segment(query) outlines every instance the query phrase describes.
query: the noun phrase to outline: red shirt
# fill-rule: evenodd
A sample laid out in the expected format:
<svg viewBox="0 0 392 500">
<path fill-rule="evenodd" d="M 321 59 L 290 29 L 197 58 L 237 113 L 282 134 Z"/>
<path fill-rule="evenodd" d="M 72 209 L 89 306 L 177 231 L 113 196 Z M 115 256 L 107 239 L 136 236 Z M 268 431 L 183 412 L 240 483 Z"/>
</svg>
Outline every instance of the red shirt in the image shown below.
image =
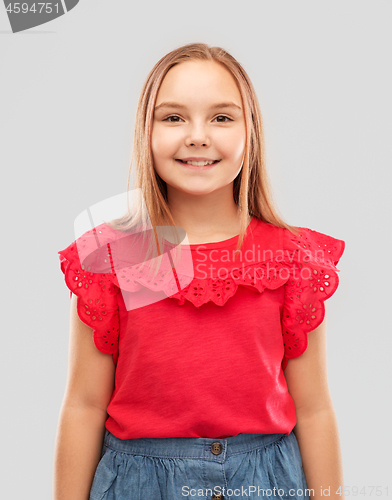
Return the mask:
<svg viewBox="0 0 392 500">
<path fill-rule="evenodd" d="M 344 250 L 345 242 L 303 227 L 299 236 L 253 217 L 247 231 L 240 257 L 236 262 L 232 257 L 239 236 L 220 242 L 189 246 L 191 269 L 180 266 L 166 276 L 159 274 L 153 280 L 136 265 L 126 267 L 123 251 L 129 247 L 118 245 L 117 232 L 103 224 L 84 234 L 59 253 L 67 287 L 78 296 L 78 313 L 81 320 L 92 328 L 95 345 L 101 352 L 112 354 L 116 366 L 114 391 L 107 409 L 106 428 L 119 439 L 181 437 L 224 438 L 242 433 L 256 434 L 281 433 L 289 434 L 296 423 L 295 405 L 289 393 L 283 371 L 289 359 L 300 355 L 307 349 L 307 335 L 323 321 L 325 312 L 323 302 L 334 293 L 338 285 L 337 264 Z M 102 244 L 96 254 L 104 268 L 92 267 L 91 260 L 79 258 L 82 254 L 91 256 L 98 237 Z M 166 240 L 165 250 L 173 246 Z"/>
</svg>

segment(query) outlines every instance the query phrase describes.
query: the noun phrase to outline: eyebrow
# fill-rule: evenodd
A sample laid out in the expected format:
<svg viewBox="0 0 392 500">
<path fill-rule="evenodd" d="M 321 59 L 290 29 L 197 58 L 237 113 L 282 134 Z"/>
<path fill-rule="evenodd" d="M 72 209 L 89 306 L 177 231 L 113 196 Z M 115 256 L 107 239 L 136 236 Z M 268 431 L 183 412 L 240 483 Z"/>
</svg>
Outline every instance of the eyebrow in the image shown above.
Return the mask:
<svg viewBox="0 0 392 500">
<path fill-rule="evenodd" d="M 156 111 L 162 108 L 167 107 L 181 109 L 186 108 L 186 106 L 179 103 L 173 102 L 164 102 L 155 107 L 155 111 Z M 239 110 L 242 110 L 242 108 L 234 103 L 235 102 L 223 102 L 221 103 L 215 104 L 210 107 L 210 109 L 225 108 L 235 108 Z"/>
</svg>

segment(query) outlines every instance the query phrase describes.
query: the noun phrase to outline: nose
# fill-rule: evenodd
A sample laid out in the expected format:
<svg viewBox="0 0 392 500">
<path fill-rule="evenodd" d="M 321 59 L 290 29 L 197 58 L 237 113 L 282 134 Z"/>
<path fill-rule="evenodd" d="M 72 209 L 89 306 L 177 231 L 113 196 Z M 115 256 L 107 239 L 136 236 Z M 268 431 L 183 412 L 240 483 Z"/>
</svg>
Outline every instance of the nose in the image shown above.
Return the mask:
<svg viewBox="0 0 392 500">
<path fill-rule="evenodd" d="M 210 139 L 207 130 L 207 128 L 200 124 L 192 126 L 186 139 L 186 146 L 210 146 Z"/>
</svg>

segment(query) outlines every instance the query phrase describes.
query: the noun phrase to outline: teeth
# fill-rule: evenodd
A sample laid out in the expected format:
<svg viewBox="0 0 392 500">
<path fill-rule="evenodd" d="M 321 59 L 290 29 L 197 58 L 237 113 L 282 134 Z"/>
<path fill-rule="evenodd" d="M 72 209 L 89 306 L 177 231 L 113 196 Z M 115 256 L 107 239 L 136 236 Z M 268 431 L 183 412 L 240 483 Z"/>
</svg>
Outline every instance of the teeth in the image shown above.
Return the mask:
<svg viewBox="0 0 392 500">
<path fill-rule="evenodd" d="M 214 161 L 181 161 L 184 163 L 195 166 L 204 166 L 209 165 L 214 163 Z"/>
</svg>

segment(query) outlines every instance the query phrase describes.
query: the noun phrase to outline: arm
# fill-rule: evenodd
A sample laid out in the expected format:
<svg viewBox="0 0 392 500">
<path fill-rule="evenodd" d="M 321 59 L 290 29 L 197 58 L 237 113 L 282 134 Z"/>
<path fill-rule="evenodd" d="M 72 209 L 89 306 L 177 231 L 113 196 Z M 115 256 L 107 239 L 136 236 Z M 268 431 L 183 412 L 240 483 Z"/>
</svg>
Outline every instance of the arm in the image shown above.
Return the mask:
<svg viewBox="0 0 392 500">
<path fill-rule="evenodd" d="M 326 347 L 326 320 L 322 324 L 308 335 L 308 348 L 301 356 L 289 360 L 284 372 L 290 394 L 295 402 L 297 418 L 297 423 L 293 430 L 298 442 L 308 488 L 314 491 L 314 496 L 309 497 L 313 500 L 318 500 L 327 496 L 331 499 L 344 500 L 344 491 L 342 463 L 338 430 L 336 418 L 328 387 L 327 376 Z M 330 487 L 330 496 L 325 492 L 321 495 L 321 486 L 324 490 Z M 339 487 L 342 494 L 335 494 Z"/>
<path fill-rule="evenodd" d="M 60 413 L 55 448 L 53 495 L 53 500 L 88 500 L 90 491 L 96 468 L 100 460 L 107 416 L 106 409 L 114 388 L 115 367 L 112 356 L 100 352 L 93 343 L 92 330 L 79 319 L 76 308 L 77 298 L 73 295 L 71 301 L 70 328 L 69 367 L 67 385 Z"/>
</svg>

